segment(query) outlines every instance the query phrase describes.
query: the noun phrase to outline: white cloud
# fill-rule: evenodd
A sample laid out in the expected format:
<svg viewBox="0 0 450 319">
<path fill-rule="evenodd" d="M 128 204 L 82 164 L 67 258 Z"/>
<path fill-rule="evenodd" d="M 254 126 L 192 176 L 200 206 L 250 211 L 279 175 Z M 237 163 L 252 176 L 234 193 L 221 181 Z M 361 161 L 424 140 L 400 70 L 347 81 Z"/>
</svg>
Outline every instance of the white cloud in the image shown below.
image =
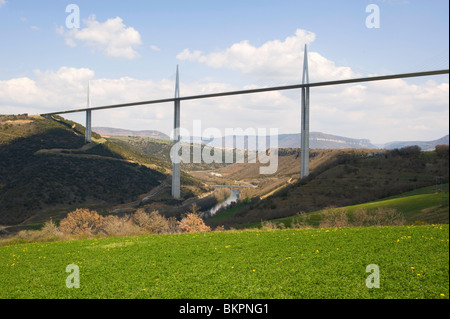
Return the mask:
<svg viewBox="0 0 450 319">
<path fill-rule="evenodd" d="M 28 106 L 42 111 L 39 112 L 45 112 L 56 107 L 63 108 L 67 108 L 75 106 L 81 107 L 82 105 L 76 102 L 82 93 L 87 81 L 94 76 L 94 72 L 88 69 L 83 68 L 79 69 L 67 67 L 62 67 L 57 71 L 45 71 L 35 70 L 35 79 L 31 79 L 27 77 L 10 79 L 6 81 L 0 81 L 0 105 L 21 106 Z"/>
<path fill-rule="evenodd" d="M 448 77 L 432 77 L 422 83 L 414 81 L 415 85 L 404 79 L 324 87 L 311 88 L 310 129 L 314 131 L 356 138 L 368 138 L 374 143 L 382 143 L 394 140 L 432 140 L 449 133 L 449 88 Z M 134 79 L 130 77 L 94 79 L 94 70 L 64 66 L 56 70 L 36 70 L 32 78 L 20 77 L 0 82 L 0 108 L 3 112 L 18 113 L 47 112 L 85 107 L 87 81 L 91 79 L 91 96 L 92 106 L 97 106 L 169 98 L 174 96 L 174 78 L 155 81 Z M 200 51 L 185 50 L 178 55 L 178 60 L 197 61 L 215 68 L 230 68 L 249 76 L 255 83 L 243 86 L 207 78 L 201 81 L 191 82 L 183 81 L 183 70 L 181 70 L 181 95 L 185 96 L 257 88 L 258 79 L 275 77 L 277 81 L 293 80 L 296 84 L 300 80 L 304 44 L 314 41 L 315 35 L 302 30 L 282 41 L 269 41 L 259 47 L 254 47 L 244 40 L 224 51 L 206 55 Z M 230 128 L 278 128 L 279 133 L 293 133 L 301 131 L 300 90 L 280 91 L 197 100 L 183 101 L 181 111 L 181 125 L 191 131 L 194 120 L 201 120 L 203 128 L 214 127 L 221 129 Z M 93 126 L 109 126 L 138 129 L 157 129 L 169 135 L 173 125 L 173 106 L 169 103 L 93 112 Z M 338 66 L 317 52 L 309 52 L 310 81 L 353 77 L 356 73 L 348 66 Z M 84 124 L 84 114 L 80 113 L 68 117 Z M 59 27 L 58 32 L 66 33 Z M 271 63 L 278 64 L 276 69 Z M 69 38 L 76 42 L 78 38 Z"/>
<path fill-rule="evenodd" d="M 6 4 L 6 0 L 0 0 L 0 7 L 1 7 Z"/>
<path fill-rule="evenodd" d="M 128 27 L 124 24 L 122 19 L 119 17 L 109 19 L 102 23 L 97 21 L 94 14 L 87 19 L 82 21 L 87 27 L 79 29 L 74 28 L 69 30 L 65 30 L 60 27 L 57 29 L 57 33 L 64 34 L 65 38 L 66 44 L 73 47 L 79 42 L 91 47 L 95 50 L 103 51 L 107 56 L 118 58 L 133 59 L 139 56 L 138 52 L 136 50 L 137 47 L 142 44 L 140 33 L 132 27 Z"/>
<path fill-rule="evenodd" d="M 153 51 L 158 52 L 161 50 L 158 46 L 154 45 L 151 45 L 150 47 Z"/>
<path fill-rule="evenodd" d="M 294 36 L 287 37 L 284 41 L 276 40 L 269 41 L 258 47 L 253 46 L 247 41 L 243 41 L 234 44 L 225 50 L 206 54 L 198 50 L 191 51 L 190 49 L 186 49 L 177 55 L 178 60 L 196 61 L 207 65 L 214 68 L 226 68 L 241 71 L 244 75 L 249 76 L 259 81 L 268 79 L 279 82 L 299 82 L 301 78 L 301 70 L 303 63 L 304 46 L 313 43 L 316 37 L 314 33 L 306 30 L 298 29 Z M 334 62 L 325 58 L 317 52 L 309 52 L 308 56 L 310 75 L 310 81 L 317 81 L 349 78 L 357 75 L 348 67 L 337 67 Z"/>
<path fill-rule="evenodd" d="M 369 138 L 375 143 L 381 143 L 396 138 L 421 140 L 437 138 L 448 133 L 448 103 L 449 87 L 448 83 L 440 83 L 430 80 L 423 84 L 410 84 L 404 79 L 361 84 L 334 86 L 336 87 L 311 88 L 311 130 L 358 138 Z M 221 51 L 206 53 L 199 50 L 185 49 L 177 55 L 178 60 L 202 63 L 212 68 L 237 70 L 257 83 L 268 82 L 280 85 L 284 83 L 299 83 L 301 79 L 301 71 L 303 64 L 303 52 L 305 43 L 309 48 L 316 38 L 314 33 L 298 29 L 295 34 L 282 41 L 278 40 L 269 41 L 258 47 L 251 44 L 247 40 L 236 43 Z M 229 118 L 233 118 L 232 123 L 248 123 L 253 122 L 276 127 L 282 132 L 298 132 L 300 128 L 300 94 L 288 91 L 271 96 L 267 93 L 246 97 L 236 97 L 229 100 L 229 110 L 233 109 Z M 347 66 L 339 66 L 318 52 L 308 49 L 308 57 L 310 82 L 315 82 L 338 79 L 348 79 L 362 76 Z M 431 129 L 423 130 L 424 126 Z M 226 118 L 226 113 L 221 119 Z"/>
<path fill-rule="evenodd" d="M 394 140 L 432 140 L 448 134 L 449 120 L 448 96 L 450 91 L 448 82 L 441 83 L 431 80 L 421 85 L 408 83 L 404 80 L 392 81 L 318 88 L 311 88 L 311 98 L 310 123 L 311 130 L 355 138 L 368 138 L 374 143 L 382 143 Z M 0 81 L 0 108 L 3 113 L 40 113 L 85 107 L 87 82 L 91 81 L 91 96 L 92 106 L 99 106 L 172 97 L 174 93 L 174 79 L 163 79 L 159 81 L 141 80 L 128 77 L 95 79 L 93 70 L 85 68 L 76 68 L 64 66 L 57 70 L 35 71 L 33 78 L 23 77 Z M 300 93 L 296 91 L 273 92 L 187 101 L 182 101 L 181 118 L 181 125 L 191 131 L 194 120 L 201 120 L 203 129 L 210 127 L 216 127 L 222 130 L 226 128 L 278 128 L 280 133 L 292 133 L 300 131 Z M 157 129 L 169 135 L 173 125 L 173 106 L 169 103 L 93 112 L 93 126 L 111 126 L 138 129 Z M 181 81 L 181 92 L 183 96 L 255 88 L 255 85 L 237 87 L 228 83 L 214 82 L 201 82 L 185 83 Z M 84 113 L 66 116 L 84 124 Z"/>
</svg>

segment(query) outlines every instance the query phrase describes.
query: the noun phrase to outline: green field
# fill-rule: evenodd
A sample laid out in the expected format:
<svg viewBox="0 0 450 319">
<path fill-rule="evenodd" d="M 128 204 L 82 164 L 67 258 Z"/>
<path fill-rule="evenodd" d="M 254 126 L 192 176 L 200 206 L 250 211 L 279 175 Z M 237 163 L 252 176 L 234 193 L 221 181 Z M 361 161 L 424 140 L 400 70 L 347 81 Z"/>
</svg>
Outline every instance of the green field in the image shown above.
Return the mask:
<svg viewBox="0 0 450 319">
<path fill-rule="evenodd" d="M 449 225 L 444 225 L 417 226 L 317 229 L 292 229 L 269 231 L 243 231 L 144 236 L 145 237 L 114 238 L 25 244 L 0 247 L 0 298 L 221 298 L 299 298 L 404 298 L 449 299 Z M 378 265 L 380 273 L 380 288 L 367 288 L 366 283 L 366 267 L 371 264 Z M 80 288 L 66 288 L 66 279 L 70 274 L 65 271 L 69 264 L 78 264 L 80 272 Z"/>
</svg>

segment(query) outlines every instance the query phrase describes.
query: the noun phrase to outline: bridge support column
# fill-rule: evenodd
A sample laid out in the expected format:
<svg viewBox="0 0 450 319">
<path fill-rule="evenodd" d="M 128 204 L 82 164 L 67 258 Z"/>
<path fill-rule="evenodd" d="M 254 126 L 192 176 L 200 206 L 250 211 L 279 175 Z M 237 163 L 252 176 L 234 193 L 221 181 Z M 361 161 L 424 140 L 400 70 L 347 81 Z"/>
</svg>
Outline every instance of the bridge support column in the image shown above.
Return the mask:
<svg viewBox="0 0 450 319">
<path fill-rule="evenodd" d="M 86 113 L 86 123 L 85 130 L 86 128 L 85 137 L 85 141 L 86 143 L 90 143 L 91 141 L 92 130 L 91 129 L 91 110 L 87 110 Z"/>
<path fill-rule="evenodd" d="M 309 175 L 309 115 L 310 87 L 303 87 L 301 95 L 301 145 L 301 179 Z M 307 55 L 307 46 L 305 45 L 304 53 L 304 57 L 303 74 L 302 84 L 309 84 L 308 58 Z"/>
<path fill-rule="evenodd" d="M 178 152 L 179 148 L 173 146 L 172 150 L 175 150 L 172 155 L 173 166 L 172 175 L 172 197 L 177 199 L 181 197 L 181 192 L 180 169 L 180 157 Z M 175 91 L 174 114 L 174 134 L 173 138 L 174 144 L 179 143 L 181 139 L 180 134 L 180 100 L 176 98 L 180 98 L 179 85 L 179 75 L 178 66 L 177 64 L 176 79 Z"/>
<path fill-rule="evenodd" d="M 85 141 L 86 143 L 90 143 L 91 141 L 92 130 L 91 129 L 91 110 L 87 110 L 86 112 L 86 116 L 85 135 Z M 88 81 L 87 98 L 87 107 L 89 108 L 91 107 L 90 96 L 90 84 Z"/>
</svg>

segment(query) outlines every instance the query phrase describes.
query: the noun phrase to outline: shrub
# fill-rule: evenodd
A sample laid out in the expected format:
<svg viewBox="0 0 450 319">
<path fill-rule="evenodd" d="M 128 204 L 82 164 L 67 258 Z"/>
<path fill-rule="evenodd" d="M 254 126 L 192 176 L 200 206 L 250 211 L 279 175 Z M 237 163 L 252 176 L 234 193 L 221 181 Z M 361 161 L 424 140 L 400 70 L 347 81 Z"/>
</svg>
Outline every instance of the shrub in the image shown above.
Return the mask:
<svg viewBox="0 0 450 319">
<path fill-rule="evenodd" d="M 364 209 L 359 209 L 353 213 L 352 222 L 353 226 L 359 227 L 368 226 L 398 226 L 405 225 L 406 221 L 403 214 L 392 208 L 379 208 L 373 211 L 368 211 Z"/>
<path fill-rule="evenodd" d="M 365 226 L 369 223 L 370 219 L 370 217 L 365 209 L 358 209 L 353 213 L 352 220 L 352 225 L 356 227 L 361 227 Z"/>
<path fill-rule="evenodd" d="M 406 221 L 402 213 L 398 212 L 396 209 L 390 208 L 379 208 L 373 212 L 374 227 L 375 226 L 400 226 L 405 225 Z"/>
<path fill-rule="evenodd" d="M 101 230 L 102 222 L 102 217 L 95 211 L 91 211 L 87 209 L 78 209 L 69 213 L 60 223 L 60 229 L 63 233 L 72 234 L 80 234 L 89 235 L 94 234 Z"/>
<path fill-rule="evenodd" d="M 178 233 L 182 232 L 182 231 L 179 226 L 179 224 L 176 218 L 174 217 L 170 217 L 167 219 L 168 225 L 168 233 L 174 234 L 172 233 Z"/>
<path fill-rule="evenodd" d="M 436 145 L 435 148 L 435 152 L 436 152 L 438 157 L 445 158 L 449 159 L 449 145 Z"/>
<path fill-rule="evenodd" d="M 197 211 L 197 206 L 194 204 L 191 208 L 191 212 L 186 215 L 178 224 L 179 228 L 184 232 L 207 232 L 211 231 L 211 228 L 205 224 L 199 213 Z"/>
<path fill-rule="evenodd" d="M 38 241 L 36 240 L 40 237 L 39 236 L 37 231 L 29 230 L 22 230 L 17 233 L 16 238 L 23 241 L 24 242 L 29 242 Z"/>
<path fill-rule="evenodd" d="M 42 228 L 40 232 L 41 237 L 45 238 L 47 240 L 57 240 L 62 239 L 64 234 L 63 233 L 54 222 L 50 219 L 50 221 L 47 221 Z"/>
<path fill-rule="evenodd" d="M 111 216 L 104 217 L 101 229 L 104 233 L 108 235 L 119 236 L 128 236 L 137 235 L 142 233 L 142 229 L 132 221 L 132 219 L 128 216 L 120 217 L 113 215 L 109 215 Z"/>
<path fill-rule="evenodd" d="M 179 228 L 184 232 L 207 232 L 211 231 L 211 228 L 205 224 L 203 220 L 199 215 L 200 214 L 192 213 L 188 213 L 179 223 L 178 221 Z"/>
<path fill-rule="evenodd" d="M 155 234 L 161 233 L 165 233 L 169 231 L 169 224 L 168 220 L 164 217 L 160 215 L 158 211 L 152 211 L 150 214 L 146 213 L 144 209 L 138 209 L 132 216 L 133 221 L 136 225 L 149 232 Z"/>
<path fill-rule="evenodd" d="M 284 223 L 278 223 L 270 221 L 262 221 L 261 224 L 263 230 L 270 230 L 285 229 L 285 227 Z"/>
<path fill-rule="evenodd" d="M 345 209 L 327 209 L 329 210 L 325 210 L 322 214 L 322 218 L 319 225 L 320 228 L 329 228 L 344 227 L 348 227 L 349 225 L 347 213 Z"/>
<path fill-rule="evenodd" d="M 64 234 L 60 231 L 55 223 L 51 220 L 44 224 L 41 230 L 23 230 L 19 232 L 15 237 L 20 242 L 34 242 L 51 241 L 60 240 L 64 239 Z"/>
<path fill-rule="evenodd" d="M 232 191 L 228 188 L 224 187 L 220 188 L 217 188 L 214 192 L 214 198 L 216 199 L 217 203 L 220 203 L 224 201 L 230 196 L 231 192 Z"/>
<path fill-rule="evenodd" d="M 421 149 L 419 146 L 415 145 L 411 146 L 407 146 L 399 149 L 399 151 L 400 155 L 405 156 L 416 156 L 420 154 L 421 150 Z"/>
<path fill-rule="evenodd" d="M 297 229 L 308 229 L 313 227 L 308 223 L 306 215 L 304 212 L 300 212 L 292 219 L 291 223 L 290 228 Z"/>
</svg>

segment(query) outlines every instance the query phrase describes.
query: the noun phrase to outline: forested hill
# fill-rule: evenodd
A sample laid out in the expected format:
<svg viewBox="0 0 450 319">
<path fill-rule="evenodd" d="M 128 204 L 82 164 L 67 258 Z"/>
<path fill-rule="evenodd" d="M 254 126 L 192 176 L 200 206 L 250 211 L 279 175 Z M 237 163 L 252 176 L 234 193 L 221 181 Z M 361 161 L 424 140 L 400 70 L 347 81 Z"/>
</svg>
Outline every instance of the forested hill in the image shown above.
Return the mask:
<svg viewBox="0 0 450 319">
<path fill-rule="evenodd" d="M 107 141 L 101 139 L 100 135 L 93 134 L 95 142 L 87 148 L 84 141 L 84 127 L 76 123 L 57 117 L 46 119 L 38 116 L 16 115 L 0 115 L 0 225 L 11 225 L 20 223 L 32 218 L 40 221 L 68 209 L 86 206 L 100 208 L 135 200 L 141 195 L 158 186 L 166 177 L 164 168 L 134 163 L 123 156 L 130 150 L 122 151 L 119 146 L 109 147 Z"/>
</svg>

